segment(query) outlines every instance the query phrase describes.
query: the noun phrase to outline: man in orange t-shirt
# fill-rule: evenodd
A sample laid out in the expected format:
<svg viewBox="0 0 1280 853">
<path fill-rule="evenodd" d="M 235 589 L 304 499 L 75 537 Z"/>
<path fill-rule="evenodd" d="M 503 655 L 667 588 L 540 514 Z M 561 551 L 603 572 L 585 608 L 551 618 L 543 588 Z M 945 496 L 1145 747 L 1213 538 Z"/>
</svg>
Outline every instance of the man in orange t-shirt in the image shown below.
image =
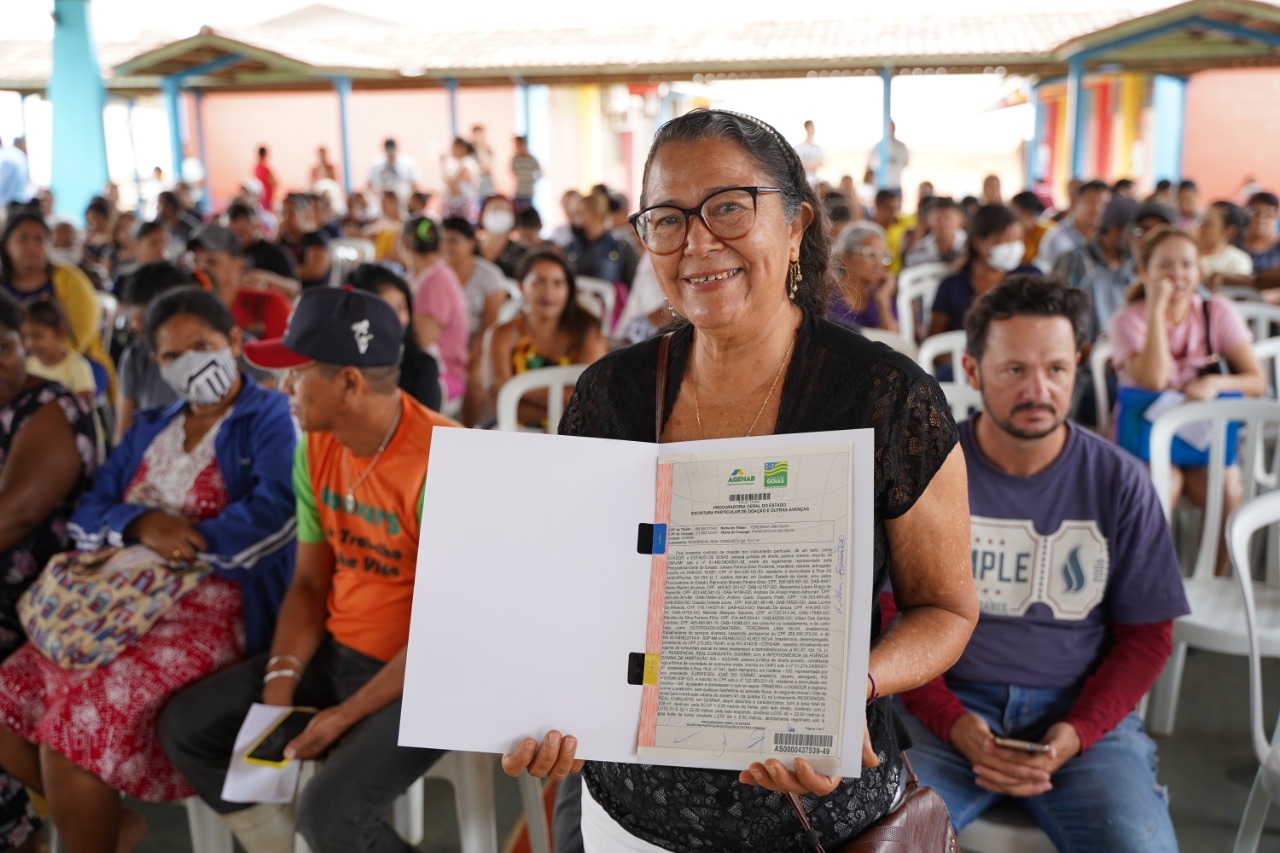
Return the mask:
<svg viewBox="0 0 1280 853">
<path fill-rule="evenodd" d="M 298 550 L 295 576 L 282 605 L 270 653 L 209 678 L 172 699 L 161 722 L 161 738 L 170 757 L 200 796 L 226 818 L 249 853 L 289 849 L 296 818 L 290 806 L 230 804 L 221 795 L 234 740 L 251 702 L 322 709 L 285 749 L 287 759 L 326 759 L 303 793 L 295 824 L 314 852 L 404 849 L 384 817 L 395 798 L 430 767 L 441 752 L 397 746 L 402 691 L 423 492 L 433 428 L 457 426 L 398 390 L 403 333 L 396 312 L 378 296 L 350 290 L 318 288 L 303 292 L 283 339 L 248 344 L 245 355 L 260 368 L 288 369 L 282 386 L 306 435 L 296 450 L 293 479 L 297 498 Z"/>
</svg>

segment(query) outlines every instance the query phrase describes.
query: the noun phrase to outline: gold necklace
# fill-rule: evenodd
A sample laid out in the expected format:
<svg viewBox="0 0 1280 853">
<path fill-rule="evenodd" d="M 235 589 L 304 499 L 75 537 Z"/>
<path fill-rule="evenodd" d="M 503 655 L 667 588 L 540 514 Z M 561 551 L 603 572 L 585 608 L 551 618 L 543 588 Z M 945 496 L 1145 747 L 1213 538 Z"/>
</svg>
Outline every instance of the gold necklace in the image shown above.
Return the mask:
<svg viewBox="0 0 1280 853">
<path fill-rule="evenodd" d="M 354 514 L 357 507 L 354 493 L 370 474 L 374 468 L 393 437 L 399 424 L 403 407 L 403 397 L 398 404 L 396 412 L 389 430 L 378 448 L 372 460 L 362 473 L 355 483 L 346 488 L 343 503 L 343 509 L 349 514 Z M 344 482 L 350 482 L 349 458 L 350 454 L 348 448 L 343 446 L 342 467 Z"/>
<path fill-rule="evenodd" d="M 752 433 L 770 400 L 792 352 L 795 342 L 793 338 L 779 365 L 772 384 L 754 419 L 743 437 L 749 437 Z M 700 412 L 699 401 L 697 391 L 697 382 L 691 385 L 695 406 L 695 413 L 700 439 L 705 439 Z"/>
</svg>

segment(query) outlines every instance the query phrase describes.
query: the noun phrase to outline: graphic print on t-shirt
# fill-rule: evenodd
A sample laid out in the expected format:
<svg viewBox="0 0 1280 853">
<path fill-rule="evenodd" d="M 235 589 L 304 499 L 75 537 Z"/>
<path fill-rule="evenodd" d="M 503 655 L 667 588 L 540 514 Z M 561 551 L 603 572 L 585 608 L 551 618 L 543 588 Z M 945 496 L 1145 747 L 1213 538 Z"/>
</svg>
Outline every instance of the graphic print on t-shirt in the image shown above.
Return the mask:
<svg viewBox="0 0 1280 853">
<path fill-rule="evenodd" d="M 1046 604 L 1058 620 L 1082 621 L 1103 599 L 1109 574 L 1108 546 L 1095 521 L 1064 521 L 1050 537 L 1039 534 L 1031 521 L 997 519 L 974 516 L 971 523 L 972 569 L 982 612 L 994 615 L 1021 616 L 1035 603 Z"/>
</svg>

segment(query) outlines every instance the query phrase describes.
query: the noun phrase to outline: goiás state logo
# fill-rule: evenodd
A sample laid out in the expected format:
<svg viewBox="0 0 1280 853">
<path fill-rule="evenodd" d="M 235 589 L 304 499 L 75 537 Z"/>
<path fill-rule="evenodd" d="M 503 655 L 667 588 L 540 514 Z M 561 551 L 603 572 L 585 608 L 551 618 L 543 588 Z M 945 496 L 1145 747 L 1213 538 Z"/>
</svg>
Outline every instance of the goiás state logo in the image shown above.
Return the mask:
<svg viewBox="0 0 1280 853">
<path fill-rule="evenodd" d="M 786 487 L 788 484 L 788 461 L 764 462 L 764 486 L 775 488 Z"/>
</svg>

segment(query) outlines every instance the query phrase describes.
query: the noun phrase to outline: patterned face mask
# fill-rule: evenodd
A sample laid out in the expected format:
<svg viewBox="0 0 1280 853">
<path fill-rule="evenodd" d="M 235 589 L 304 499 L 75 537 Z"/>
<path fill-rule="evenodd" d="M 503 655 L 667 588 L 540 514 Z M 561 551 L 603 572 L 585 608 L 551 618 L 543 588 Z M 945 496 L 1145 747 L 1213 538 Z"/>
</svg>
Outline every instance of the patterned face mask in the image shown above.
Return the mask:
<svg viewBox="0 0 1280 853">
<path fill-rule="evenodd" d="M 229 348 L 212 351 L 189 351 L 160 369 L 162 377 L 181 398 L 194 405 L 208 406 L 218 403 L 234 385 L 238 372 L 236 361 Z"/>
</svg>

